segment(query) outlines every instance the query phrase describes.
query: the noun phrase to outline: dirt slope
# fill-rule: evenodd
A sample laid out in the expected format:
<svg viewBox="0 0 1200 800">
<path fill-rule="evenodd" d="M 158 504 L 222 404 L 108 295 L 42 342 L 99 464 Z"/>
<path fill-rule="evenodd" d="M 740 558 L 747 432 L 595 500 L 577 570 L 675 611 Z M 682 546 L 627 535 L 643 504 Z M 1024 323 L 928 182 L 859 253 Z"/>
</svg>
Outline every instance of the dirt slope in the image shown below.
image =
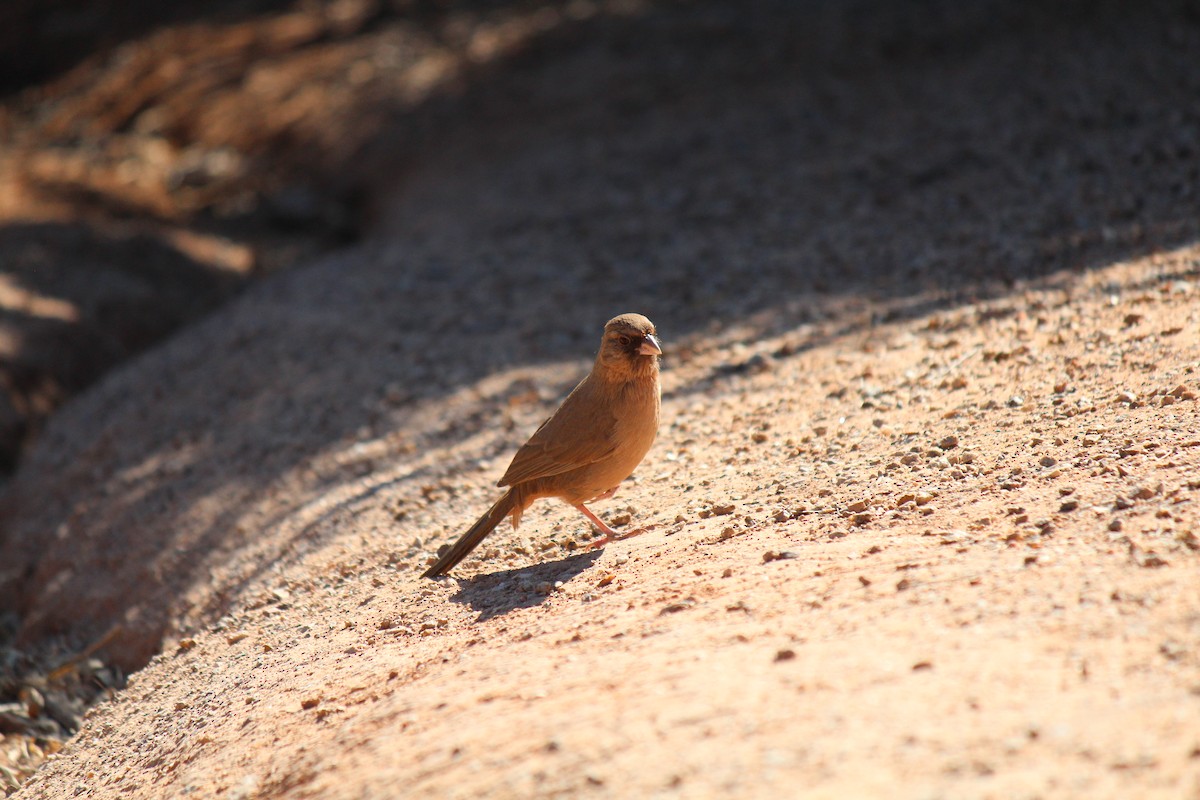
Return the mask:
<svg viewBox="0 0 1200 800">
<path fill-rule="evenodd" d="M 639 8 L 556 33 L 479 81 L 465 105 L 472 114 L 408 171 L 371 242 L 258 285 L 222 311 L 107 379 L 59 413 L 5 496 L 0 597 L 20 614 L 22 647 L 80 647 L 112 631 L 105 657 L 136 668 L 164 647 L 20 793 L 26 797 L 635 796 L 1176 797 L 1200 794 L 1200 512 L 1200 374 L 1200 125 L 1197 21 L 1178 7 L 1054 14 L 1003 4 L 923 7 L 764 4 Z M 669 347 L 661 438 L 636 476 L 600 513 L 653 530 L 596 552 L 577 513 L 549 503 L 531 509 L 520 531 L 498 533 L 446 583 L 417 579 L 432 553 L 486 507 L 509 456 L 586 369 L 602 321 L 628 309 L 654 318 Z"/>
</svg>

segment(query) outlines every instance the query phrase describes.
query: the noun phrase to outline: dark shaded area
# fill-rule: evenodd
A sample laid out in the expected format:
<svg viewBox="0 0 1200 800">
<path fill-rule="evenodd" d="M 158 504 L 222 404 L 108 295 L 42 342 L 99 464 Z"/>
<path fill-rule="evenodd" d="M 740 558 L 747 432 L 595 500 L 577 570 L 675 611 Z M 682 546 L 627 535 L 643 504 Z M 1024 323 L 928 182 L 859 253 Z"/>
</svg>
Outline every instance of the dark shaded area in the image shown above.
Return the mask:
<svg viewBox="0 0 1200 800">
<path fill-rule="evenodd" d="M 0 296 L 4 341 L 0 347 L 0 472 L 10 472 L 49 414 L 107 370 L 227 299 L 250 280 L 358 239 L 380 182 L 381 162 L 365 163 L 356 154 L 389 114 L 395 123 L 389 139 L 423 115 L 409 115 L 425 94 L 408 86 L 414 73 L 438 56 L 451 63 L 444 77 L 452 78 L 474 28 L 510 8 L 537 8 L 534 3 L 337 0 L 298 3 L 269 0 L 220 0 L 216 3 L 70 2 L 33 3 L 17 0 L 0 8 L 0 13 L 0 167 L 1 268 L 13 290 Z M 452 20 L 460 31 L 450 42 L 443 30 Z"/>
<path fill-rule="evenodd" d="M 124 42 L 160 27 L 185 23 L 201 18 L 214 20 L 231 19 L 285 9 L 294 4 L 289 0 L 217 0 L 213 2 L 160 3 L 148 0 L 9 0 L 0 7 L 0 95 L 9 94 L 54 77 L 89 57 L 110 51 Z"/>
<path fill-rule="evenodd" d="M 34 223 L 0 228 L 0 253 L 4 253 L 3 284 L 4 303 L 0 308 L 0 332 L 10 338 L 0 357 L 0 439 L 0 469 L 14 469 L 19 448 L 29 434 L 29 428 L 111 368 L 216 306 L 242 282 L 238 273 L 216 269 L 148 233 L 103 233 L 84 224 Z"/>
<path fill-rule="evenodd" d="M 411 449 L 306 479 L 289 510 L 425 447 L 441 447 L 506 425 L 501 402 L 468 415 L 426 413 L 457 391 L 504 367 L 587 356 L 602 322 L 616 311 L 645 310 L 671 343 L 739 323 L 752 338 L 830 319 L 834 332 L 1016 292 L 1024 285 L 1195 241 L 1200 227 L 1200 60 L 1200 26 L 1189 4 L 1104 5 L 760 3 L 659 6 L 549 25 L 494 60 L 474 62 L 420 101 L 352 105 L 347 126 L 373 132 L 351 150 L 305 150 L 313 173 L 359 175 L 367 197 L 399 199 L 374 207 L 375 243 L 338 255 L 325 266 L 277 277 L 247 294 L 250 312 L 211 321 L 142 360 L 135 389 L 166 402 L 127 398 L 130 383 L 103 384 L 56 422 L 5 499 L 0 599 L 21 613 L 25 645 L 53 635 L 88 642 L 118 620 L 127 626 L 117 658 L 133 667 L 145 662 L 176 618 L 181 588 L 205 579 L 205 560 L 250 544 L 254 530 L 239 528 L 246 505 L 316 453 L 395 431 L 411 431 Z M 222 506 L 201 530 L 177 540 L 176 515 L 218 497 Z M 319 530 L 303 524 L 254 557 L 264 566 Z M 866 322 L 844 310 L 869 301 L 880 317 Z M 226 608 L 191 609 L 196 620 L 212 620 Z M 45 530 L 71 544 L 46 547 Z"/>
<path fill-rule="evenodd" d="M 451 576 L 441 580 L 457 580 L 459 589 L 450 599 L 454 602 L 466 605 L 479 614 L 478 622 L 506 614 L 516 609 L 541 605 L 554 590 L 555 583 L 567 583 L 592 566 L 601 554 L 599 549 L 581 552 L 553 562 L 545 562 L 521 568 L 500 571 L 466 580 L 457 579 Z"/>
<path fill-rule="evenodd" d="M 89 59 L 109 57 L 120 46 L 164 28 L 194 24 L 221 25 L 335 4 L 326 0 L 299 2 L 295 0 L 213 0 L 162 3 L 155 0 L 8 0 L 0 6 L 0 98 L 53 79 Z M 353 0 L 341 3 L 346 13 L 355 14 L 353 7 L 364 7 L 372 22 L 399 16 L 432 20 L 456 9 L 493 7 L 505 4 L 486 0 Z"/>
</svg>

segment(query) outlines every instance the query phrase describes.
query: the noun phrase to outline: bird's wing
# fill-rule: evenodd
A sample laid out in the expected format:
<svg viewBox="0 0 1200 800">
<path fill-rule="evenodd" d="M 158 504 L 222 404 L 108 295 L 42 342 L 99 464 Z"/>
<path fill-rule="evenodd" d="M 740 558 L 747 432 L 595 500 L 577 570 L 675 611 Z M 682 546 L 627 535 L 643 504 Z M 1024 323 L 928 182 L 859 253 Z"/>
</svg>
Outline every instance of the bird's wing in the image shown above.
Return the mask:
<svg viewBox="0 0 1200 800">
<path fill-rule="evenodd" d="M 571 393 L 556 412 L 542 424 L 526 443 L 519 449 L 498 485 L 511 486 L 527 481 L 563 473 L 601 460 L 612 454 L 616 448 L 615 436 L 616 417 L 608 403 L 596 402 L 595 389 L 585 378 Z"/>
</svg>

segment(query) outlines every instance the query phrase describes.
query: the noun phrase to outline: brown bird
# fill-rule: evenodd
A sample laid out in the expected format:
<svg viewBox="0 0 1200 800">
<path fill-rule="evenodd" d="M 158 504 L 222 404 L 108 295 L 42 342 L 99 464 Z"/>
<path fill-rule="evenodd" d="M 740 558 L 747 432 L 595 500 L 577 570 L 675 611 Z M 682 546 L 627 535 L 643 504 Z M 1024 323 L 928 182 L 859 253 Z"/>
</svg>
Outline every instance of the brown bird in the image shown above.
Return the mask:
<svg viewBox="0 0 1200 800">
<path fill-rule="evenodd" d="M 582 512 L 604 535 L 592 545 L 603 544 L 617 535 L 583 504 L 613 496 L 619 484 L 638 466 L 656 437 L 660 412 L 659 356 L 663 353 L 653 324 L 644 315 L 629 313 L 612 318 L 605 326 L 600 348 L 591 372 L 573 390 L 558 409 L 517 452 L 498 486 L 511 488 L 422 575 L 431 578 L 444 575 L 472 551 L 506 517 L 510 517 L 515 530 L 525 509 L 536 499 L 557 496 Z"/>
</svg>

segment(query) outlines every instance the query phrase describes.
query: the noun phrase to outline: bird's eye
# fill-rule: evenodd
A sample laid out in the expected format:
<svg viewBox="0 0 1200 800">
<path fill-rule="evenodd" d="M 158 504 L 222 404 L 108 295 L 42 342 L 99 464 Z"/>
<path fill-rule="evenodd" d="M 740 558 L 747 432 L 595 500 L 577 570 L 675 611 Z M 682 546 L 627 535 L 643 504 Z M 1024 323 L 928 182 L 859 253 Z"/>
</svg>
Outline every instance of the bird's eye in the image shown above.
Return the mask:
<svg viewBox="0 0 1200 800">
<path fill-rule="evenodd" d="M 618 339 L 621 346 L 626 347 L 630 345 L 631 341 L 630 337 L 626 335 L 621 335 Z"/>
</svg>

